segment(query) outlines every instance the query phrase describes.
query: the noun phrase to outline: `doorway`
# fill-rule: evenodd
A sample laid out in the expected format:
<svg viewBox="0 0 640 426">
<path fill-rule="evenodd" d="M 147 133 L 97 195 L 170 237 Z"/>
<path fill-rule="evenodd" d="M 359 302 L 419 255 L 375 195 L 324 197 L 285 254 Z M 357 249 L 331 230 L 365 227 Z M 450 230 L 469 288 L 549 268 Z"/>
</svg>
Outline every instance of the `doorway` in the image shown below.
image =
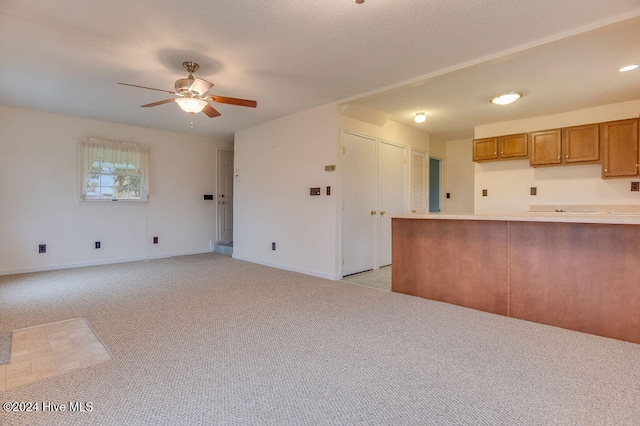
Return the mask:
<svg viewBox="0 0 640 426">
<path fill-rule="evenodd" d="M 406 147 L 365 135 L 345 131 L 343 133 L 342 190 L 342 275 L 346 276 L 386 266 L 391 264 L 391 218 L 387 215 L 405 212 L 406 196 Z"/>
<path fill-rule="evenodd" d="M 391 219 L 388 215 L 392 214 L 405 213 L 405 168 L 406 148 L 400 145 L 380 140 L 378 158 L 378 207 L 377 268 L 391 265 L 392 256 Z"/>
<path fill-rule="evenodd" d="M 372 269 L 374 268 L 375 242 L 377 216 L 376 203 L 376 139 L 357 134 L 344 132 L 343 137 L 342 227 L 342 276 L 349 275 Z"/>
<path fill-rule="evenodd" d="M 233 239 L 233 151 L 223 150 L 218 150 L 217 172 L 217 234 L 219 243 L 231 243 Z"/>
<path fill-rule="evenodd" d="M 440 170 L 441 160 L 434 158 L 430 157 L 429 160 L 429 212 L 440 212 Z"/>
</svg>

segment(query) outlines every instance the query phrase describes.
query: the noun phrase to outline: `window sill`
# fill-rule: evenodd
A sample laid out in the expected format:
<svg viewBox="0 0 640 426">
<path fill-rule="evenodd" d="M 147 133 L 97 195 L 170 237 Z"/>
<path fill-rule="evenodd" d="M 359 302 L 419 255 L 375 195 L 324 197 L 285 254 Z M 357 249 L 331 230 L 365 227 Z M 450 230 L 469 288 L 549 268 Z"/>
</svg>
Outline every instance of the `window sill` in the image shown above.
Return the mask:
<svg viewBox="0 0 640 426">
<path fill-rule="evenodd" d="M 80 205 L 81 204 L 103 204 L 101 205 L 108 204 L 114 205 L 117 204 L 130 204 L 128 205 L 137 204 L 144 204 L 142 205 L 148 204 L 148 200 L 143 201 L 141 200 L 79 200 Z"/>
</svg>

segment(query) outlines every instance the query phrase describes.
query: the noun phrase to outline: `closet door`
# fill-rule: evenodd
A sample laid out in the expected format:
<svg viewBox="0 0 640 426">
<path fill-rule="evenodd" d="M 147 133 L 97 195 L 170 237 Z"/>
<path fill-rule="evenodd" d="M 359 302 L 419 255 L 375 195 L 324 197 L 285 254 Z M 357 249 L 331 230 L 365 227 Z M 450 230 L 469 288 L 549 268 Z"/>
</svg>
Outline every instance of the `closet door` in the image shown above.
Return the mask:
<svg viewBox="0 0 640 426">
<path fill-rule="evenodd" d="M 376 139 L 343 131 L 342 192 L 342 276 L 348 275 L 373 269 L 375 256 L 377 214 L 376 185 Z"/>
<path fill-rule="evenodd" d="M 388 215 L 401 213 L 405 213 L 405 168 L 406 148 L 402 146 L 388 142 L 382 141 L 379 144 L 378 163 L 378 222 L 377 267 L 383 267 L 391 264 L 391 220 Z"/>
</svg>

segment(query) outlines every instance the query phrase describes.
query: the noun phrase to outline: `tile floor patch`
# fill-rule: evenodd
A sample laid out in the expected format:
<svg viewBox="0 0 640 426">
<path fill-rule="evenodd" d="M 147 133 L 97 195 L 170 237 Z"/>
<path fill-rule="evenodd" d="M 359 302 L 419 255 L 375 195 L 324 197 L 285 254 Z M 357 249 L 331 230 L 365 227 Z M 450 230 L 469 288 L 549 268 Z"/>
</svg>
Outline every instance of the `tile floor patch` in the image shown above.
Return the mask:
<svg viewBox="0 0 640 426">
<path fill-rule="evenodd" d="M 10 362 L 0 366 L 0 392 L 34 382 L 42 379 L 59 375 L 75 369 L 82 368 L 112 359 L 110 352 L 88 323 L 84 317 L 13 331 Z"/>
</svg>

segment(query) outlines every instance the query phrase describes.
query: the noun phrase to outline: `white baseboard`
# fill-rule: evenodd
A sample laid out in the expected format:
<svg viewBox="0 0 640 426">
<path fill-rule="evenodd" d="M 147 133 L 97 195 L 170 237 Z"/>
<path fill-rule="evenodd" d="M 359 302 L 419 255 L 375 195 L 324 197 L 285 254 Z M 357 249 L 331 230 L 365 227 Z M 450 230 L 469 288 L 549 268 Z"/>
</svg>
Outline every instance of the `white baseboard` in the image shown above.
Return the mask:
<svg viewBox="0 0 640 426">
<path fill-rule="evenodd" d="M 159 254 L 140 257 L 122 258 L 72 263 L 53 265 L 12 269 L 6 270 L 0 270 L 0 275 L 9 275 L 48 271 L 66 269 L 93 266 L 122 263 L 141 261 L 179 256 L 207 253 L 213 252 L 210 250 L 197 250 L 195 251 L 191 251 Z"/>
<path fill-rule="evenodd" d="M 255 259 L 242 257 L 235 254 L 233 254 L 232 258 L 236 259 L 258 264 L 275 268 L 317 277 L 335 281 L 342 279 L 342 275 L 335 275 L 323 273 L 316 271 L 309 270 L 301 268 L 293 267 L 289 265 L 280 264 L 272 262 L 265 261 L 261 259 Z"/>
</svg>

